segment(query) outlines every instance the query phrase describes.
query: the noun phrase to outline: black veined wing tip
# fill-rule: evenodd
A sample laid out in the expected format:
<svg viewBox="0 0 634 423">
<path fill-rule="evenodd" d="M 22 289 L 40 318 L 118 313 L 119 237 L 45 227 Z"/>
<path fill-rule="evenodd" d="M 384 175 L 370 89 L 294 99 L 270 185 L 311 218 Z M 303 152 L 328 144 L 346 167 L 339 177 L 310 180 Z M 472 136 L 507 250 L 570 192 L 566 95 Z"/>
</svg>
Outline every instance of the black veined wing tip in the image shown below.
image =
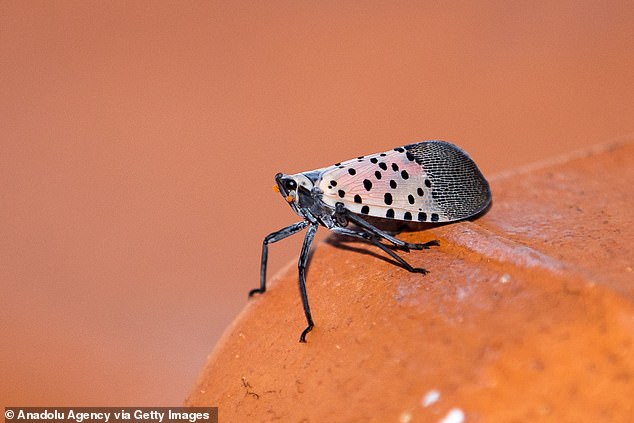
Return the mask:
<svg viewBox="0 0 634 423">
<path fill-rule="evenodd" d="M 472 175 L 471 182 L 469 185 L 469 193 L 473 207 L 471 215 L 469 218 L 476 218 L 486 213 L 492 207 L 492 194 L 489 182 L 488 182 L 475 163 L 469 156 L 464 153 L 469 162 L 472 164 Z"/>
<path fill-rule="evenodd" d="M 431 181 L 431 187 L 435 205 L 448 222 L 478 217 L 486 212 L 492 204 L 492 196 L 490 187 L 488 182 L 475 163 L 466 152 L 453 144 L 444 141 L 434 140 L 409 145 L 404 147 L 410 158 L 422 166 Z"/>
<path fill-rule="evenodd" d="M 475 219 L 480 217 L 487 213 L 491 208 L 493 203 L 492 198 L 492 194 L 488 182 L 483 178 L 482 184 L 483 186 L 483 191 L 481 194 L 481 198 L 477 207 L 474 208 L 473 213 L 469 216 L 465 219 Z"/>
</svg>

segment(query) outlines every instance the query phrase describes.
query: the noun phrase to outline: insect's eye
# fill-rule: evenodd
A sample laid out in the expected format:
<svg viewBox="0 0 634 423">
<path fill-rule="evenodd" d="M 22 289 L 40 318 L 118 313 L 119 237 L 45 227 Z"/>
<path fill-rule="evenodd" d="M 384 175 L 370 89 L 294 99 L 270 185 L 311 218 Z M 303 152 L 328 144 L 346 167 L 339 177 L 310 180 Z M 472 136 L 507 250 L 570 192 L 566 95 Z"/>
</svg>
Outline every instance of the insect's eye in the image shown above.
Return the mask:
<svg viewBox="0 0 634 423">
<path fill-rule="evenodd" d="M 284 188 L 288 191 L 295 190 L 297 187 L 297 183 L 292 179 L 288 179 L 284 181 Z"/>
</svg>

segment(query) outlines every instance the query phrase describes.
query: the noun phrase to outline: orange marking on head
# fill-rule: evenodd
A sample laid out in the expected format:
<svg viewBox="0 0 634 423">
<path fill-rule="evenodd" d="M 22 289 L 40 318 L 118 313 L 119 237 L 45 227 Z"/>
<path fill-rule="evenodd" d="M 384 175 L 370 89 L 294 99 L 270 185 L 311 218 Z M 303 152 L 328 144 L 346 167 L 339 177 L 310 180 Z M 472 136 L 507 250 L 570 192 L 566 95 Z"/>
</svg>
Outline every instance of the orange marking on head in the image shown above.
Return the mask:
<svg viewBox="0 0 634 423">
<path fill-rule="evenodd" d="M 286 201 L 289 203 L 292 203 L 294 199 L 293 196 L 289 195 L 286 197 Z"/>
</svg>

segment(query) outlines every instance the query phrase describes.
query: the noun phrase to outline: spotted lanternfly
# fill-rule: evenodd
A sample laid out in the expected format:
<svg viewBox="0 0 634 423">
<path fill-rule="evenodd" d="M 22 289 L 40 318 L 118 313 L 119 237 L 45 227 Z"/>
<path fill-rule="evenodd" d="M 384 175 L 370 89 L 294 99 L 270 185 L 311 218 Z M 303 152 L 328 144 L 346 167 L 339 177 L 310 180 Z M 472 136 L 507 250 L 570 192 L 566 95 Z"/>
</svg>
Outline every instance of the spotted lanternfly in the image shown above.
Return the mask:
<svg viewBox="0 0 634 423">
<path fill-rule="evenodd" d="M 450 143 L 433 140 L 399 147 L 387 152 L 363 156 L 316 170 L 289 175 L 279 173 L 275 176 L 276 188 L 292 208 L 304 220 L 267 235 L 263 242 L 259 288 L 250 291 L 249 296 L 266 291 L 266 270 L 269 244 L 279 241 L 308 227 L 299 258 L 299 286 L 307 324 L 300 337 L 300 342 L 304 342 L 307 334 L 314 326 L 308 301 L 305 283 L 305 274 L 309 250 L 318 226 L 321 225 L 338 234 L 367 240 L 397 261 L 408 271 L 427 274 L 424 268 L 415 268 L 379 240 L 384 239 L 397 249 L 407 252 L 411 249 L 420 250 L 439 245 L 437 240 L 421 243 L 408 243 L 396 238 L 369 221 L 388 221 L 444 223 L 470 218 L 484 211 L 491 203 L 491 194 L 488 183 L 475 164 L 465 152 Z M 352 222 L 357 228 L 351 229 L 346 226 Z"/>
</svg>

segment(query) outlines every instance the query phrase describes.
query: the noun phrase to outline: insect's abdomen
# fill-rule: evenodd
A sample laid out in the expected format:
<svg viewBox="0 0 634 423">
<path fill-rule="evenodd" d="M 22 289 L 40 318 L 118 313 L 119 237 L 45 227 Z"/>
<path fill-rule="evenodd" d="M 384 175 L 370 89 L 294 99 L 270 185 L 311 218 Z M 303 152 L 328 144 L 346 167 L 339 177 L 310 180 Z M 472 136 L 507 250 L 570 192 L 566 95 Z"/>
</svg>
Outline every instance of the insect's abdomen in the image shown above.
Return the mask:
<svg viewBox="0 0 634 423">
<path fill-rule="evenodd" d="M 455 145 L 442 141 L 425 141 L 418 143 L 399 147 L 387 152 L 364 156 L 332 166 L 323 170 L 319 186 L 323 193 L 323 202 L 334 207 L 337 202 L 342 202 L 351 212 L 375 217 L 406 221 L 431 222 L 448 222 L 464 219 L 480 213 L 490 204 L 491 195 L 488 183 L 470 157 Z"/>
</svg>

